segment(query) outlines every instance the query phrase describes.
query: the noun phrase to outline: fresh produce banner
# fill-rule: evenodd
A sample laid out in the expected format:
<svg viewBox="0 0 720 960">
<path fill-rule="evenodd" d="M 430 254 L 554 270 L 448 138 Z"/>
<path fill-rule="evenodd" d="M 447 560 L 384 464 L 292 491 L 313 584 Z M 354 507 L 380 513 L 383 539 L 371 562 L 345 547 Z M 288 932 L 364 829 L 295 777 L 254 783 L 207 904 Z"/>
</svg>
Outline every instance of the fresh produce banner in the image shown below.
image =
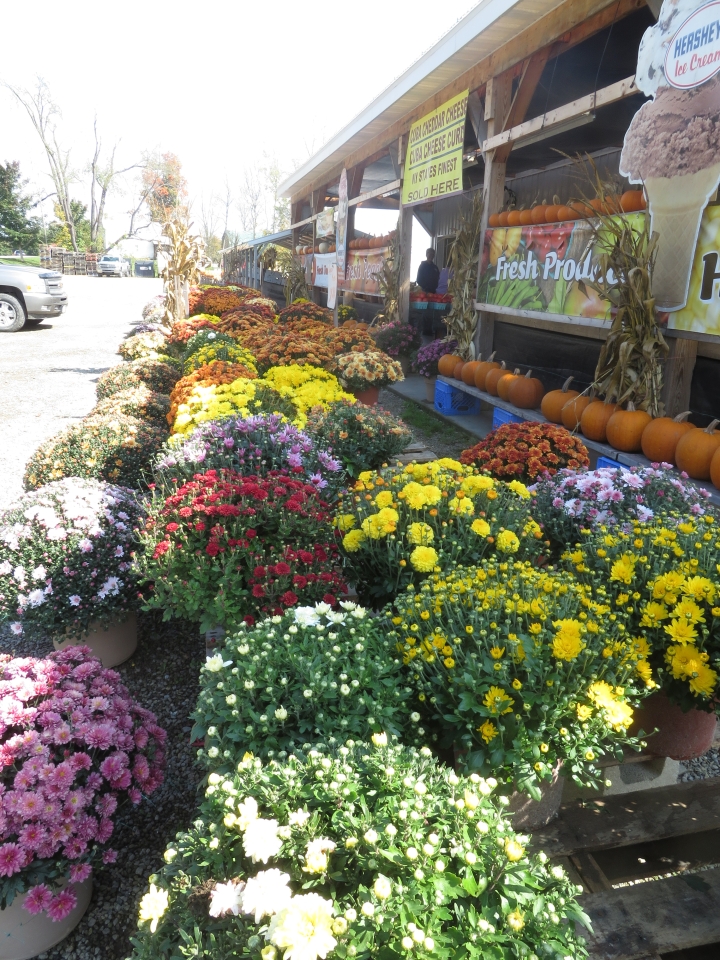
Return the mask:
<svg viewBox="0 0 720 960">
<path fill-rule="evenodd" d="M 313 258 L 313 278 L 312 282 L 314 286 L 327 288 L 329 284 L 329 276 L 332 265 L 336 263 L 336 253 L 328 253 L 326 254 L 315 254 Z"/>
<path fill-rule="evenodd" d="M 462 191 L 462 161 L 466 111 L 469 91 L 465 90 L 413 124 L 409 134 L 402 192 L 402 204 L 406 206 L 428 201 Z"/>
<path fill-rule="evenodd" d="M 339 288 L 359 293 L 381 295 L 378 279 L 378 275 L 382 269 L 384 259 L 389 253 L 390 247 L 384 247 L 367 250 L 347 250 L 347 262 L 345 278 L 339 284 Z"/>
<path fill-rule="evenodd" d="M 526 310 L 586 319 L 609 319 L 609 306 L 587 284 L 599 278 L 598 258 L 590 225 L 584 221 L 578 220 L 536 226 L 488 229 L 485 234 L 478 298 L 479 302 L 515 310 Z M 670 328 L 720 337 L 720 206 L 710 206 L 704 211 L 697 246 L 690 256 L 692 267 L 687 305 L 680 312 L 660 312 L 660 321 Z M 624 216 L 639 218 L 647 214 L 640 212 Z M 585 282 L 585 293 L 580 289 L 580 281 Z"/>
</svg>

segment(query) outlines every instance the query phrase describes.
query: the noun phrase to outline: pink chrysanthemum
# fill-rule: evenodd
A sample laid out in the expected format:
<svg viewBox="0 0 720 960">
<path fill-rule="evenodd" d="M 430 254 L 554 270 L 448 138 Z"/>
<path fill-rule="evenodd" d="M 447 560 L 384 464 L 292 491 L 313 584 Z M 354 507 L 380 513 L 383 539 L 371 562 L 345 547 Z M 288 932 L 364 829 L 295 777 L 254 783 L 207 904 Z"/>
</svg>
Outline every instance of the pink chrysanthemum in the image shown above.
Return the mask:
<svg viewBox="0 0 720 960">
<path fill-rule="evenodd" d="M 23 907 L 31 914 L 35 915 L 39 914 L 48 909 L 53 897 L 52 893 L 45 884 L 38 884 L 30 889 L 27 894 L 23 903 Z"/>
<path fill-rule="evenodd" d="M 51 920 L 58 922 L 64 919 L 70 914 L 77 904 L 77 896 L 70 888 L 66 888 L 53 897 L 47 909 L 47 913 Z"/>
</svg>

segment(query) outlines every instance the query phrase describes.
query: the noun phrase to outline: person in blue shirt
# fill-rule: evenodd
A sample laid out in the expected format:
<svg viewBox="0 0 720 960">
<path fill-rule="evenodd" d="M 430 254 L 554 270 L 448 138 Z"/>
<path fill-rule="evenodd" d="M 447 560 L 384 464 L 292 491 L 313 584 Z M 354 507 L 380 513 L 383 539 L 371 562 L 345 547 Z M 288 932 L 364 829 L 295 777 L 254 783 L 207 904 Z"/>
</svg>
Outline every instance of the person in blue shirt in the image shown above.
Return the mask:
<svg viewBox="0 0 720 960">
<path fill-rule="evenodd" d="M 416 282 L 422 289 L 425 293 L 432 294 L 436 293 L 440 275 L 440 271 L 435 262 L 435 252 L 433 248 L 426 249 L 426 260 L 421 263 L 417 275 Z"/>
</svg>

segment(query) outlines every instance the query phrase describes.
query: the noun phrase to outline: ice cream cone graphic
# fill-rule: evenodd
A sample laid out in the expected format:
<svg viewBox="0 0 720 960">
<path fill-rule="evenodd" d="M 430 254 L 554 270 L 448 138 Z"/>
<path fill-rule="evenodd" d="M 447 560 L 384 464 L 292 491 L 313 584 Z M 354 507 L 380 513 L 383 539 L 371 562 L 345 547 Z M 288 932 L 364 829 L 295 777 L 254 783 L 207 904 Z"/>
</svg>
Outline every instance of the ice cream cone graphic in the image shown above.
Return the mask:
<svg viewBox="0 0 720 960">
<path fill-rule="evenodd" d="M 658 233 L 659 237 L 652 287 L 657 309 L 666 312 L 681 309 L 686 302 L 696 243 L 702 216 L 707 203 L 715 193 L 720 179 L 720 162 L 694 173 L 681 177 L 648 177 L 645 183 L 649 204 L 652 231 Z"/>
</svg>

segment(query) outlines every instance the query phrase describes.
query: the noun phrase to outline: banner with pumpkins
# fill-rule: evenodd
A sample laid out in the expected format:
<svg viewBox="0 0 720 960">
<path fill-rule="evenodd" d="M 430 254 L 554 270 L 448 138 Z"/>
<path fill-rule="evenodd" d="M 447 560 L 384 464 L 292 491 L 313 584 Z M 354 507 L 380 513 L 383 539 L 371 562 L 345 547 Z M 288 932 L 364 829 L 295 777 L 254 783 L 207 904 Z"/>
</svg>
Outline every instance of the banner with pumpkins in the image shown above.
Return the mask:
<svg viewBox="0 0 720 960">
<path fill-rule="evenodd" d="M 478 302 L 509 312 L 528 311 L 575 318 L 581 321 L 610 319 L 609 306 L 588 283 L 599 280 L 599 256 L 591 225 L 585 220 L 578 219 L 528 226 L 499 227 L 487 230 L 484 239 Z M 680 312 L 659 315 L 661 325 L 707 335 L 720 336 L 720 206 L 709 206 L 705 211 L 696 249 L 687 305 Z M 644 218 L 644 211 L 623 215 L 627 218 Z"/>
</svg>

